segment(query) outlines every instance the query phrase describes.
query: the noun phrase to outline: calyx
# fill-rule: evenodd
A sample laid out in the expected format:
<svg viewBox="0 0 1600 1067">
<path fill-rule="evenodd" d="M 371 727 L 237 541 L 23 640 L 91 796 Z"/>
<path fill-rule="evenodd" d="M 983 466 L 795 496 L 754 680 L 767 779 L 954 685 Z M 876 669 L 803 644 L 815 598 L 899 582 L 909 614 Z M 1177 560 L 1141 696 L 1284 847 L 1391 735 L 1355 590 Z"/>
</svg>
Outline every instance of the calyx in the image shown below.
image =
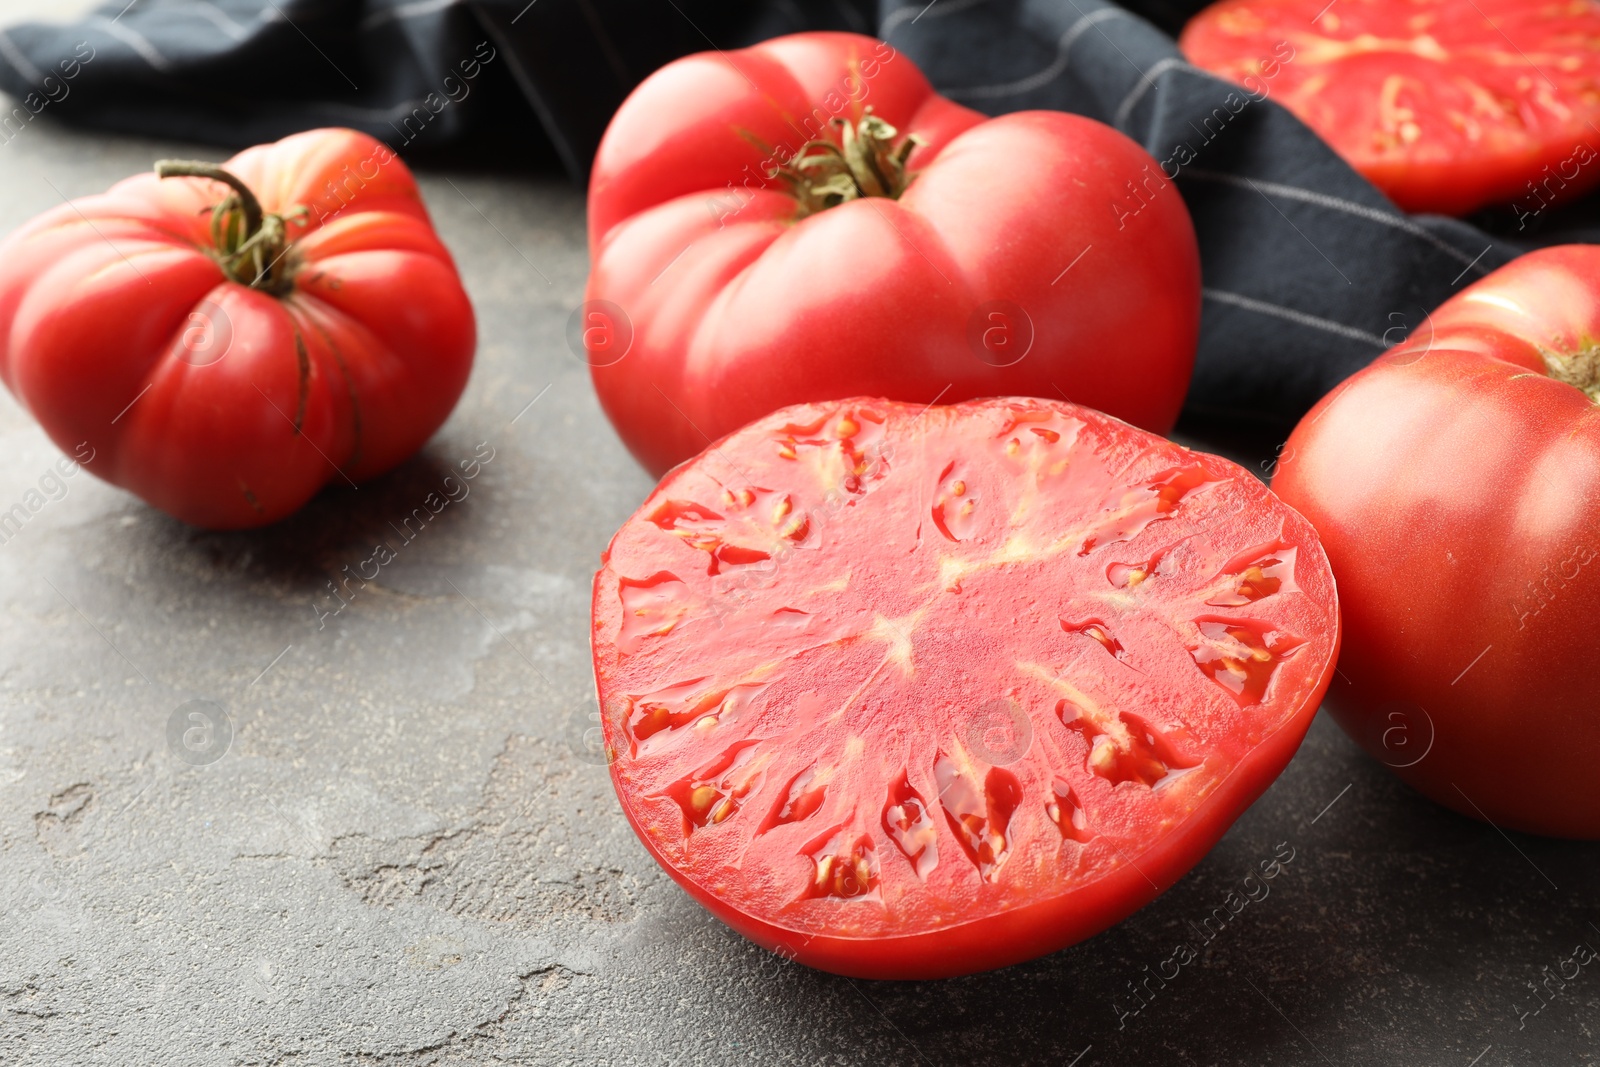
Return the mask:
<svg viewBox="0 0 1600 1067">
<path fill-rule="evenodd" d="M 211 208 L 212 253 L 231 281 L 281 296 L 293 288 L 293 276 L 299 265 L 288 231 L 290 220 L 304 226 L 305 207 L 297 208 L 286 215 L 264 212 L 257 197 L 243 181 L 218 165 L 201 161 L 169 159 L 158 161 L 154 168 L 158 177 L 202 177 L 227 185 L 233 192 Z"/>
<path fill-rule="evenodd" d="M 1580 389 L 1593 401 L 1600 403 L 1600 345 L 1591 344 L 1571 353 L 1560 353 L 1541 347 L 1540 352 L 1550 377 Z"/>
<path fill-rule="evenodd" d="M 821 138 L 804 143 L 789 160 L 772 168 L 767 175 L 783 181 L 800 204 L 802 216 L 830 208 L 850 200 L 868 197 L 899 198 L 914 177 L 906 172 L 906 160 L 923 139 L 911 134 L 897 143 L 898 129 L 866 110 L 856 123 L 842 116 L 831 120 L 839 135 L 838 142 Z"/>
</svg>

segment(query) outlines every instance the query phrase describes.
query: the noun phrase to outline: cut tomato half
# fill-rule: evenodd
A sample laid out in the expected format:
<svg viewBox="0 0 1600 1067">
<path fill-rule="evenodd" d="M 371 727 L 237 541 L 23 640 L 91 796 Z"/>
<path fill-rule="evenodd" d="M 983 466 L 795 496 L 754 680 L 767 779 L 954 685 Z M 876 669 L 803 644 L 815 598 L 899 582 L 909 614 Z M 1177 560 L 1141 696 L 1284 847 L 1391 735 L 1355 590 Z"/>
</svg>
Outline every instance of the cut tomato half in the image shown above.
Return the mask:
<svg viewBox="0 0 1600 1067">
<path fill-rule="evenodd" d="M 1338 646 L 1337 594 L 1313 528 L 1242 468 L 1069 403 L 1004 398 L 936 408 L 860 399 L 787 408 L 747 426 L 671 472 L 613 540 L 595 582 L 592 637 L 598 690 L 613 780 L 627 818 L 666 871 L 717 916 L 758 943 L 822 969 L 860 977 L 919 978 L 974 972 L 1045 954 L 1107 928 L 1176 882 L 1283 769 L 1302 739 L 1329 680 Z"/>
<path fill-rule="evenodd" d="M 1517 201 L 1519 215 L 1536 214 L 1552 202 L 1569 200 L 1600 182 L 1600 5 L 1591 0 L 1557 3 L 1503 0 L 1224 0 L 1203 10 L 1184 28 L 1179 47 L 1192 62 L 1288 107 L 1398 205 L 1408 211 L 1462 215 L 1486 206 Z"/>
</svg>

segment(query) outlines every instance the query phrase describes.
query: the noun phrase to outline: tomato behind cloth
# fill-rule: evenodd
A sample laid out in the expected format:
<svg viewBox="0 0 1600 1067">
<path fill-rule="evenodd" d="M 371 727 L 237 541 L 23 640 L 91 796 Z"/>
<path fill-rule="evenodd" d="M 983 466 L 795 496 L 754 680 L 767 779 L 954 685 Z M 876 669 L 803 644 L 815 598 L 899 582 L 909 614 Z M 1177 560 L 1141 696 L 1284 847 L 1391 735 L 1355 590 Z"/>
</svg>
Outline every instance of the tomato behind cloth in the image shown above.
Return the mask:
<svg viewBox="0 0 1600 1067">
<path fill-rule="evenodd" d="M 1194 64 L 1247 87 L 1270 84 L 1270 96 L 1294 112 L 1404 211 L 1464 215 L 1483 207 L 1515 202 L 1519 214 L 1536 213 L 1549 203 L 1570 200 L 1600 183 L 1600 4 L 1591 0 L 1557 3 L 1499 0 L 1224 0 L 1205 9 L 1185 27 L 1178 45 Z M 1261 79 L 1261 65 L 1286 41 L 1294 58 L 1275 66 L 1270 83 Z"/>
<path fill-rule="evenodd" d="M 1591 677 L 1600 654 L 1600 472 L 1600 248 L 1583 244 L 1535 251 L 1481 279 L 1436 309 L 1423 328 L 1335 390 L 1307 415 L 1287 441 L 1273 488 L 1318 527 L 1339 584 L 1346 628 L 1339 676 L 1329 693 L 1329 709 L 1357 742 L 1427 796 L 1466 815 L 1532 833 L 1600 839 L 1600 791 L 1593 776 L 1600 761 L 1600 704 Z"/>
<path fill-rule="evenodd" d="M 716 915 L 762 945 L 816 967 L 860 977 L 925 979 L 1003 966 L 1075 943 L 1124 918 L 1182 877 L 1280 773 L 1299 745 L 1331 676 L 1339 639 L 1336 590 L 1314 530 L 1247 471 L 1080 406 L 1038 399 L 998 399 L 935 407 L 860 399 L 787 407 L 740 430 L 671 473 L 613 539 L 594 584 L 592 643 L 605 740 L 618 799 L 641 840 L 675 880 Z"/>
<path fill-rule="evenodd" d="M 588 195 L 592 277 L 570 335 L 582 341 L 605 412 L 639 461 L 657 475 L 734 429 L 785 404 L 871 394 L 922 404 L 1013 393 L 1092 405 L 1157 433 L 1171 429 L 1186 392 L 1195 354 L 1200 304 L 1198 253 L 1193 228 L 1182 199 L 1144 149 L 1106 125 L 1061 112 L 1020 112 L 989 120 L 936 94 L 911 61 L 882 42 L 850 33 L 809 33 L 777 38 L 741 51 L 698 54 L 676 61 L 646 79 L 618 110 L 598 150 Z"/>
<path fill-rule="evenodd" d="M 245 528 L 283 519 L 329 482 L 353 485 L 393 467 L 420 448 L 451 412 L 466 383 L 476 342 L 473 312 L 450 255 L 433 230 L 411 173 L 383 144 L 357 131 L 326 128 L 249 149 L 218 166 L 244 186 L 256 212 L 225 181 L 183 173 L 197 166 L 180 160 L 175 176 L 137 175 L 102 193 L 60 205 L 12 233 L 0 247 L 0 376 L 60 448 L 75 453 L 85 442 L 95 458 L 86 468 L 185 522 L 208 528 Z"/>
</svg>

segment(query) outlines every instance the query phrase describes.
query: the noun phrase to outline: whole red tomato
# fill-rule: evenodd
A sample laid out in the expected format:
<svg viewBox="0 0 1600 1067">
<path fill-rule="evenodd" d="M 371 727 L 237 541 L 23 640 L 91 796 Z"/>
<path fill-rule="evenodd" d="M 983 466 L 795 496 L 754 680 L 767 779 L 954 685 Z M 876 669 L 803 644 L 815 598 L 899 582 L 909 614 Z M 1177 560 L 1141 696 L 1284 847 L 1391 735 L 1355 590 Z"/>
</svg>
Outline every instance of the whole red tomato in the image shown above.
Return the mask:
<svg viewBox="0 0 1600 1067">
<path fill-rule="evenodd" d="M 249 149 L 220 165 L 166 161 L 157 172 L 128 178 L 105 193 L 63 204 L 22 227 L 0 245 L 0 376 L 60 448 L 93 450 L 89 470 L 184 521 L 210 528 L 248 527 L 275 521 L 295 511 L 328 481 L 355 483 L 388 470 L 416 451 L 448 416 L 465 385 L 475 346 L 474 315 L 447 250 L 435 235 L 410 172 L 386 147 L 362 133 L 328 128 Z"/>
<path fill-rule="evenodd" d="M 1105 929 L 1174 884 L 1270 784 L 1296 751 L 1331 677 L 1339 640 L 1336 590 L 1314 530 L 1246 471 L 1079 406 L 1039 399 L 991 399 L 944 407 L 859 399 L 787 407 L 743 428 L 669 474 L 612 541 L 594 585 L 592 643 L 606 745 L 617 796 L 640 838 L 671 875 L 714 914 L 759 943 L 817 968 L 869 978 L 929 978 L 998 967 L 1049 952 Z"/>
<path fill-rule="evenodd" d="M 691 55 L 654 73 L 621 105 L 598 150 L 588 199 L 592 275 L 572 333 L 583 338 L 602 405 L 634 455 L 656 474 L 702 450 L 711 441 L 784 404 L 865 394 L 926 403 L 1005 394 L 1071 398 L 1160 433 L 1172 427 L 1192 372 L 1200 303 L 1198 256 L 1193 227 L 1179 195 L 1140 146 L 1105 125 L 1058 112 L 1024 112 L 989 120 L 936 94 L 913 64 L 881 41 L 850 34 L 814 32 L 775 39 L 742 51 Z"/>
<path fill-rule="evenodd" d="M 1186 26 L 1178 44 L 1196 65 L 1258 92 L 1268 92 L 1301 119 L 1405 211 L 1462 215 L 1489 205 L 1514 202 L 1524 218 L 1600 184 L 1600 2 L 1552 3 L 1505 0 L 1224 0 L 1205 9 Z"/>
<path fill-rule="evenodd" d="M 1330 690 L 1330 709 L 1352 737 L 1426 795 L 1462 813 L 1533 833 L 1600 838 L 1600 793 L 1593 776 L 1600 763 L 1600 702 L 1592 677 L 1600 652 L 1600 426 L 1594 398 L 1600 394 L 1600 247 L 1555 247 L 1526 255 L 1467 288 L 1434 311 L 1428 324 L 1335 390 L 1307 415 L 1288 441 L 1273 488 L 1318 527 L 1337 577 L 1346 628 L 1340 680 Z"/>
</svg>

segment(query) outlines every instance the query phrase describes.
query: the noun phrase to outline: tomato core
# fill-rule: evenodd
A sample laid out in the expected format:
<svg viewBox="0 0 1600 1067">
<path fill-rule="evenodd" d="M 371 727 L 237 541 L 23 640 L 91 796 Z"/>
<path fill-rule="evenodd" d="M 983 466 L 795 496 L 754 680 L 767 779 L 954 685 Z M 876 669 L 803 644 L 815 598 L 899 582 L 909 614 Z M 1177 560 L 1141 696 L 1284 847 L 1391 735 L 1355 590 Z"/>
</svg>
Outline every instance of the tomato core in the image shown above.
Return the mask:
<svg viewBox="0 0 1600 1067">
<path fill-rule="evenodd" d="M 292 244 L 287 231 L 290 218 L 302 225 L 305 208 L 299 208 L 288 216 L 264 212 L 258 199 L 246 183 L 220 166 L 202 161 L 162 160 L 154 165 L 158 177 L 202 177 L 228 185 L 234 192 L 212 207 L 212 254 L 231 281 L 276 295 L 282 295 L 293 289 L 293 279 L 299 264 L 296 256 L 289 254 Z"/>
</svg>

